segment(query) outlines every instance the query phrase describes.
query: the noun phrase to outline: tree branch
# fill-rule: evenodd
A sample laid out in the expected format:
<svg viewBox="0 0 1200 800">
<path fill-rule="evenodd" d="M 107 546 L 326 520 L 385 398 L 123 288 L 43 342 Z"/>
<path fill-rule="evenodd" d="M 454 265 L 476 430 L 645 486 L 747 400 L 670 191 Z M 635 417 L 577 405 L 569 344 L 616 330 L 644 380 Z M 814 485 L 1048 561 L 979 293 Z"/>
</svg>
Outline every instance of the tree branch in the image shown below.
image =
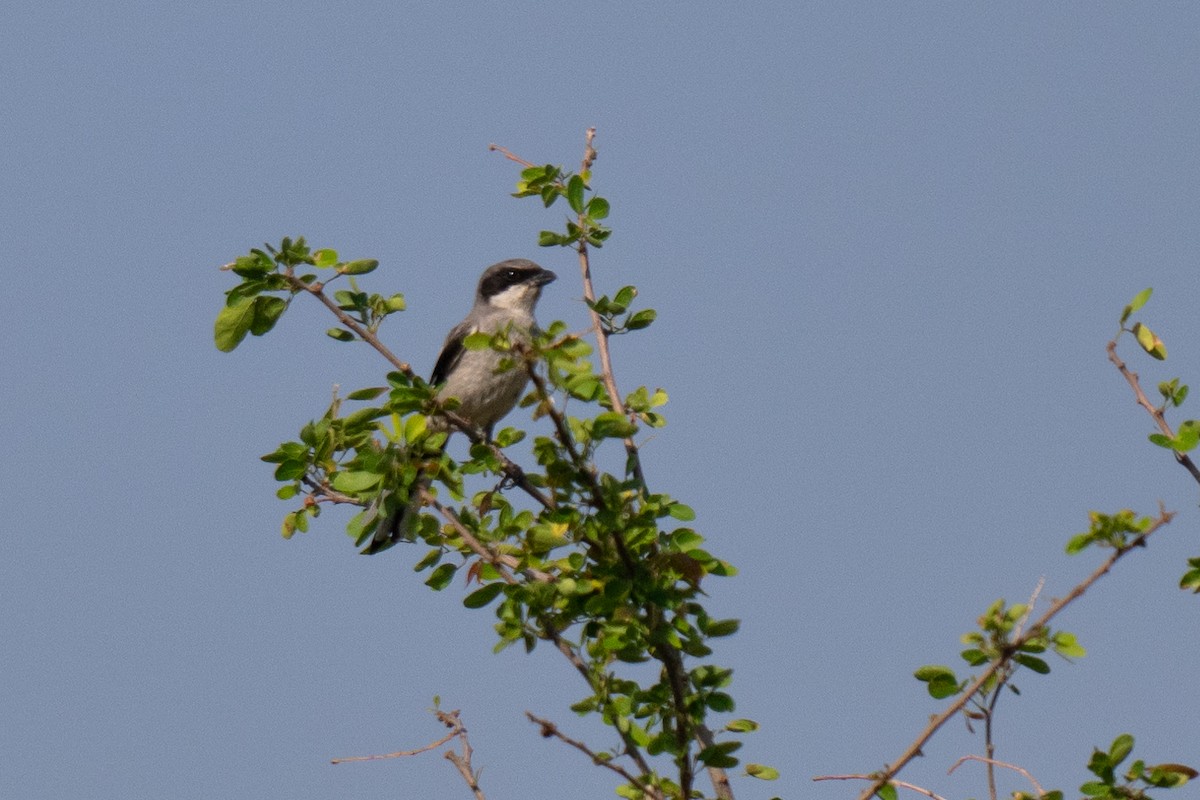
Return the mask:
<svg viewBox="0 0 1200 800">
<path fill-rule="evenodd" d="M 540 727 L 541 735 L 546 738 L 553 737 L 582 752 L 590 758 L 595 765 L 609 769 L 617 774 L 648 797 L 663 798 L 661 791 L 656 788 L 646 786 L 641 780 L 634 776 L 618 764 L 611 758 L 605 758 L 593 751 L 585 744 L 562 733 L 552 721 L 535 716 L 531 711 L 525 711 L 527 718 Z"/>
<path fill-rule="evenodd" d="M 992 759 L 974 755 L 967 755 L 962 757 L 951 766 L 946 774 L 951 774 L 963 763 L 969 760 L 982 762 L 987 764 L 989 768 L 996 766 L 1007 768 L 1017 772 L 1029 780 L 1034 789 L 1037 796 L 1041 798 L 1045 793 L 1038 781 L 1026 770 L 1016 765 Z"/>
<path fill-rule="evenodd" d="M 1166 436 L 1173 439 L 1176 435 L 1167 422 L 1162 408 L 1154 406 L 1140 387 L 1139 379 L 1137 373 L 1131 371 L 1116 352 L 1117 342 L 1115 338 L 1108 342 L 1106 349 L 1109 359 L 1128 383 L 1134 392 L 1137 404 L 1143 407 L 1150 415 L 1161 432 Z M 1192 475 L 1193 479 L 1200 483 L 1200 469 L 1185 452 L 1172 451 L 1177 461 Z"/>
<path fill-rule="evenodd" d="M 945 800 L 945 799 L 931 791 L 922 787 L 907 782 L 896 780 L 888 780 L 886 783 L 899 787 L 908 789 L 930 797 L 933 800 Z M 815 782 L 817 781 L 836 780 L 874 780 L 876 776 L 872 775 L 850 774 L 840 775 L 817 776 L 811 779 Z"/>
<path fill-rule="evenodd" d="M 1160 507 L 1160 513 L 1147 530 L 1132 540 L 1126 547 L 1117 549 L 1089 576 L 1070 590 L 1066 595 L 1052 602 L 1046 611 L 1032 625 L 1027 632 L 1015 638 L 1004 655 L 991 663 L 979 676 L 960 693 L 960 697 L 941 713 L 934 716 L 927 726 L 898 759 L 880 772 L 874 774 L 872 785 L 859 795 L 859 800 L 870 800 L 877 790 L 890 781 L 905 766 L 920 754 L 925 744 L 947 721 L 959 713 L 971 700 L 983 685 L 989 681 L 995 674 L 1009 664 L 1022 645 L 1047 626 L 1049 622 L 1071 603 L 1085 593 L 1093 584 L 1110 571 L 1115 564 L 1133 549 L 1143 546 L 1147 538 L 1158 529 L 1170 522 L 1175 514 Z"/>
</svg>

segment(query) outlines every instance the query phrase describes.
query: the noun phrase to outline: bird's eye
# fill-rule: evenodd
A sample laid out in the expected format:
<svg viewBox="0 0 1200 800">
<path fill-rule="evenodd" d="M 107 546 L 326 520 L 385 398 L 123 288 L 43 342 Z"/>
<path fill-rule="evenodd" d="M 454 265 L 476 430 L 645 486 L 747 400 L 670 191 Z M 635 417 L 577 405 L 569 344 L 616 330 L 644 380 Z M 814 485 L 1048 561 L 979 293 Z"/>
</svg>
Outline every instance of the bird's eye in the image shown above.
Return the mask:
<svg viewBox="0 0 1200 800">
<path fill-rule="evenodd" d="M 520 274 L 517 270 L 513 269 L 508 269 L 504 272 L 506 280 L 515 282 L 519 278 Z"/>
</svg>

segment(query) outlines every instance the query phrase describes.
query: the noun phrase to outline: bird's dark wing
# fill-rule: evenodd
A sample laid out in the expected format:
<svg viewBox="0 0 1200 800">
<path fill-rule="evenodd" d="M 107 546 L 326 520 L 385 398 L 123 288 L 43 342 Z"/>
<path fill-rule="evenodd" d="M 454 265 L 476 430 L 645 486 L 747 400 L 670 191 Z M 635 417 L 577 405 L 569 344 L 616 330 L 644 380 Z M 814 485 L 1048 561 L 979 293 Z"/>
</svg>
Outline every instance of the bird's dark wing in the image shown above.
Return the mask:
<svg viewBox="0 0 1200 800">
<path fill-rule="evenodd" d="M 464 352 L 463 339 L 474 331 L 464 322 L 452 329 L 448 335 L 436 362 L 430 381 L 432 385 L 436 386 L 444 382 L 460 360 Z"/>
</svg>

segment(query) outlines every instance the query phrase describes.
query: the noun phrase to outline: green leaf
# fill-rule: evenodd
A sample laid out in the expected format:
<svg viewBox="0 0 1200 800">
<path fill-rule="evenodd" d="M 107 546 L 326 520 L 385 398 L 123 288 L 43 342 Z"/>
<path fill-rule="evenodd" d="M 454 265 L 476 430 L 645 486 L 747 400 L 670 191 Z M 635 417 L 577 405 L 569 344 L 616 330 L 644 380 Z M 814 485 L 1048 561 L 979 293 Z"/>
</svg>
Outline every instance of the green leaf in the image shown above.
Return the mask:
<svg viewBox="0 0 1200 800">
<path fill-rule="evenodd" d="M 1171 763 L 1166 763 L 1148 767 L 1149 773 L 1144 780 L 1150 785 L 1165 788 L 1173 788 L 1184 785 L 1189 781 L 1200 776 L 1200 772 L 1186 765 Z"/>
<path fill-rule="evenodd" d="M 255 308 L 254 297 L 238 298 L 234 303 L 225 305 L 218 314 L 214 326 L 214 337 L 217 348 L 222 352 L 229 352 L 236 348 L 250 330 L 254 320 Z"/>
<path fill-rule="evenodd" d="M 1110 748 L 1108 755 L 1110 763 L 1114 768 L 1126 759 L 1132 751 L 1134 744 L 1134 739 L 1131 734 L 1124 733 L 1115 738 Z"/>
<path fill-rule="evenodd" d="M 609 215 L 610 209 L 610 205 L 608 201 L 602 197 L 594 196 L 587 204 L 585 212 L 587 216 L 594 220 L 600 220 L 604 219 Z"/>
<path fill-rule="evenodd" d="M 704 633 L 710 637 L 717 638 L 731 635 L 737 632 L 740 627 L 740 620 L 732 618 L 728 619 L 711 621 L 703 626 Z"/>
<path fill-rule="evenodd" d="M 745 771 L 748 776 L 755 777 L 764 780 L 775 780 L 779 777 L 779 773 L 777 769 L 768 766 L 757 764 L 746 764 Z"/>
<path fill-rule="evenodd" d="M 701 750 L 697 755 L 698 760 L 707 766 L 727 769 L 736 766 L 739 760 L 730 755 L 742 746 L 742 742 L 732 741 L 717 743 Z"/>
<path fill-rule="evenodd" d="M 406 301 L 403 294 L 397 293 L 388 298 L 385 302 L 385 308 L 389 313 L 400 312 L 406 310 Z"/>
<path fill-rule="evenodd" d="M 650 326 L 657 319 L 657 312 L 653 309 L 643 309 L 630 316 L 624 325 L 629 330 L 639 330 Z"/>
<path fill-rule="evenodd" d="M 917 669 L 914 673 L 914 677 L 920 681 L 927 683 L 927 690 L 931 696 L 938 700 L 958 693 L 961 687 L 953 671 L 948 667 L 940 665 L 927 665 Z"/>
<path fill-rule="evenodd" d="M 371 387 L 357 390 L 347 395 L 348 400 L 362 401 L 371 400 L 388 391 L 387 387 Z"/>
<path fill-rule="evenodd" d="M 566 196 L 571 209 L 581 215 L 584 211 L 584 199 L 585 186 L 583 178 L 578 175 L 572 175 L 567 184 L 567 192 Z"/>
<path fill-rule="evenodd" d="M 338 254 L 336 250 L 325 248 L 327 249 L 320 249 L 312 253 L 313 261 L 314 265 L 320 268 L 325 268 L 334 266 L 338 260 Z"/>
<path fill-rule="evenodd" d="M 376 269 L 379 264 L 378 260 L 372 259 L 354 260 L 341 265 L 337 269 L 338 273 L 345 275 L 360 275 L 369 273 Z"/>
<path fill-rule="evenodd" d="M 498 581 L 486 585 L 466 596 L 463 600 L 463 606 L 474 609 L 483 607 L 489 604 L 503 591 L 505 583 Z"/>
<path fill-rule="evenodd" d="M 1042 659 L 1026 654 L 1020 653 L 1013 656 L 1014 661 L 1040 674 L 1048 674 L 1051 670 L 1049 665 Z"/>
<path fill-rule="evenodd" d="M 875 794 L 881 800 L 897 800 L 898 796 L 897 790 L 895 786 L 889 783 L 880 787 Z"/>
<path fill-rule="evenodd" d="M 430 576 L 424 583 L 435 590 L 439 591 L 445 588 L 452 580 L 457 568 L 455 565 L 447 563 L 440 565 L 434 569 Z"/>
<path fill-rule="evenodd" d="M 334 489 L 340 492 L 355 493 L 369 489 L 379 483 L 383 477 L 381 473 L 362 471 L 340 471 L 334 475 L 331 482 Z"/>
<path fill-rule="evenodd" d="M 1153 289 L 1148 287 L 1137 294 L 1130 303 L 1128 307 L 1131 313 L 1135 313 L 1142 308 L 1151 296 Z"/>
<path fill-rule="evenodd" d="M 715 712 L 722 713 L 732 712 L 735 707 L 734 699 L 728 694 L 721 692 L 712 692 L 706 699 L 706 704 L 708 708 Z"/>
<path fill-rule="evenodd" d="M 1099 782 L 1088 782 L 1080 785 L 1080 791 L 1084 794 L 1090 796 L 1104 796 L 1110 794 L 1110 787 L 1108 784 Z"/>
<path fill-rule="evenodd" d="M 1167 449 L 1172 449 L 1173 445 L 1173 439 L 1161 433 L 1154 433 L 1147 436 L 1150 442 Z"/>
<path fill-rule="evenodd" d="M 1142 323 L 1136 323 L 1132 329 L 1139 344 L 1146 353 L 1159 360 L 1165 360 L 1167 356 L 1165 345 L 1159 337 L 1150 329 Z"/>
<path fill-rule="evenodd" d="M 688 506 L 681 503 L 672 503 L 668 508 L 669 515 L 674 518 L 681 521 L 691 521 L 695 519 L 695 513 L 693 509 Z"/>
<path fill-rule="evenodd" d="M 760 727 L 758 723 L 749 719 L 737 719 L 731 721 L 724 726 L 726 731 L 742 733 L 757 731 Z"/>
<path fill-rule="evenodd" d="M 353 333 L 344 329 L 338 328 L 331 328 L 326 331 L 326 333 L 329 337 L 342 342 L 350 342 L 355 341 L 355 337 Z"/>
<path fill-rule="evenodd" d="M 637 428 L 625 415 L 618 412 L 605 412 L 593 419 L 592 434 L 595 439 L 610 438 L 624 438 L 636 434 Z"/>
<path fill-rule="evenodd" d="M 256 336 L 260 336 L 271 330 L 287 307 L 287 302 L 282 298 L 274 296 L 259 296 L 254 299 L 254 313 L 250 328 L 250 333 Z"/>
<path fill-rule="evenodd" d="M 1065 631 L 1060 631 L 1054 634 L 1052 640 L 1055 651 L 1061 656 L 1068 658 L 1081 658 L 1086 656 L 1086 649 L 1079 644 L 1075 635 Z"/>
</svg>

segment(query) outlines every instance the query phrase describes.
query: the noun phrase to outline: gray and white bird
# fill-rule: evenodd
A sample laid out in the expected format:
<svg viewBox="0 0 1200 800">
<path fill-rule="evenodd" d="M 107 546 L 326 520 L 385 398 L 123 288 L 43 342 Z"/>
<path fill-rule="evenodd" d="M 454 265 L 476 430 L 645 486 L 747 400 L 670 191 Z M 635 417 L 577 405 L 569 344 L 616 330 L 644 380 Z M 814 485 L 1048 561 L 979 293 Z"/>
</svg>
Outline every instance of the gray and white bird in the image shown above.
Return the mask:
<svg viewBox="0 0 1200 800">
<path fill-rule="evenodd" d="M 529 376 L 518 366 L 500 371 L 503 354 L 491 349 L 465 349 L 463 342 L 468 335 L 479 332 L 490 334 L 507 331 L 511 343 L 528 342 L 536 326 L 534 311 L 543 287 L 556 279 L 556 274 L 527 259 L 510 259 L 493 265 L 484 270 L 478 283 L 474 304 L 467 316 L 448 333 L 429 382 L 439 387 L 439 399 L 456 398 L 459 403 L 454 412 L 490 437 L 495 424 L 512 410 L 525 390 Z M 381 520 L 372 540 L 363 553 L 373 554 L 411 537 L 410 527 L 416 518 L 422 490 L 429 486 L 429 476 L 419 475 L 412 485 L 408 504 L 391 517 Z M 450 427 L 444 418 L 432 417 L 430 421 L 430 430 L 446 430 Z"/>
</svg>

